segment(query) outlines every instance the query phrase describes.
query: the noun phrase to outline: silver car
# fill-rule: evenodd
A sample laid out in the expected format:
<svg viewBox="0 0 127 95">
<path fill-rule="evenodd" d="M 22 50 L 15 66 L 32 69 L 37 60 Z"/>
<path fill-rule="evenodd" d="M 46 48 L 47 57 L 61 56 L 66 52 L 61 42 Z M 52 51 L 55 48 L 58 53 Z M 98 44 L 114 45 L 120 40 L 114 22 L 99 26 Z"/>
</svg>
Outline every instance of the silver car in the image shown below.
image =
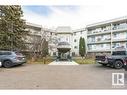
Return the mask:
<svg viewBox="0 0 127 95">
<path fill-rule="evenodd" d="M 0 62 L 3 67 L 8 68 L 16 65 L 20 65 L 21 64 L 26 63 L 26 59 L 24 55 L 18 52 L 14 51 L 0 51 Z"/>
</svg>

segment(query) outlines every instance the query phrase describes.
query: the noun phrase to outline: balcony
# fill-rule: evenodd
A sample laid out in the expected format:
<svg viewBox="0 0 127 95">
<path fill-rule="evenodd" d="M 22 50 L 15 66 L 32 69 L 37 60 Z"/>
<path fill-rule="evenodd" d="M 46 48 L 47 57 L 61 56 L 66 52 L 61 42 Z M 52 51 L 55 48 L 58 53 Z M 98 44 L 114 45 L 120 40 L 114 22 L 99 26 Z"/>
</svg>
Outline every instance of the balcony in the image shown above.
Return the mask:
<svg viewBox="0 0 127 95">
<path fill-rule="evenodd" d="M 127 28 L 127 23 L 123 23 L 119 24 L 115 24 L 112 29 L 114 30 Z"/>
<path fill-rule="evenodd" d="M 125 28 L 121 28 L 113 30 L 111 31 L 113 32 L 123 32 L 127 31 L 127 27 L 123 27 Z"/>
<path fill-rule="evenodd" d="M 127 30 L 127 23 L 122 23 L 120 24 L 115 24 L 112 29 L 113 31 L 114 32 Z"/>
<path fill-rule="evenodd" d="M 112 42 L 126 42 L 127 40 L 126 38 L 122 39 L 113 39 Z"/>
<path fill-rule="evenodd" d="M 120 50 L 118 51 L 123 50 L 127 48 L 125 45 L 117 46 L 116 45 L 112 47 L 112 48 L 113 51 L 117 51 Z"/>
<path fill-rule="evenodd" d="M 127 29 L 127 23 L 123 23 L 119 24 L 113 25 L 112 29 L 111 27 L 103 28 L 102 30 L 101 28 L 89 31 L 88 32 L 87 36 L 88 35 L 89 36 L 98 35 L 111 33 L 111 29 L 113 33 L 114 32 L 119 32 L 126 31 Z M 90 33 L 89 34 L 89 32 L 90 32 Z"/>
<path fill-rule="evenodd" d="M 110 34 L 111 32 L 111 30 L 103 31 L 102 29 L 101 32 L 96 32 L 89 34 L 86 35 L 88 36 L 99 35 L 106 34 Z M 89 31 L 88 30 L 88 32 L 89 32 Z"/>
<path fill-rule="evenodd" d="M 88 45 L 88 51 L 109 51 L 111 47 L 111 45 L 109 44 L 99 44 L 97 45 Z"/>
<path fill-rule="evenodd" d="M 111 52 L 111 49 L 98 49 L 100 50 L 97 49 L 95 50 L 89 50 L 86 52 Z"/>
<path fill-rule="evenodd" d="M 105 38 L 101 37 L 103 38 L 99 38 L 95 40 L 89 41 L 88 39 L 88 44 L 93 44 L 106 43 L 110 43 L 111 42 L 111 38 Z"/>
<path fill-rule="evenodd" d="M 110 41 L 103 41 L 93 42 L 89 42 L 86 44 L 97 44 L 106 43 L 110 43 L 112 41 L 108 40 Z"/>
<path fill-rule="evenodd" d="M 88 36 L 95 35 L 103 34 L 110 33 L 111 27 L 112 26 L 102 26 L 104 27 L 97 28 L 93 30 L 89 30 L 88 32 Z"/>
</svg>

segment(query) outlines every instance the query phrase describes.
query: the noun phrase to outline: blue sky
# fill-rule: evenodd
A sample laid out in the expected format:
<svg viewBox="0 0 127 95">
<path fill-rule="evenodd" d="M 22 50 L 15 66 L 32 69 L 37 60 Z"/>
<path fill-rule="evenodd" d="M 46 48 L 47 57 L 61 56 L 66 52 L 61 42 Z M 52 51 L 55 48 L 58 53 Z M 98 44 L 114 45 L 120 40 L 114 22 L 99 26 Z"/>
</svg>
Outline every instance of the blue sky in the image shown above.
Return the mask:
<svg viewBox="0 0 127 95">
<path fill-rule="evenodd" d="M 101 4 L 96 4 L 92 3 L 91 5 L 80 5 L 82 6 L 76 5 L 42 5 L 26 5 L 22 6 L 22 8 L 24 13 L 24 17 L 23 18 L 28 22 L 29 22 L 41 25 L 44 27 L 51 28 L 56 28 L 58 26 L 71 26 L 73 30 L 74 29 L 84 28 L 85 26 L 89 24 L 94 23 L 111 19 L 123 16 L 127 16 L 127 6 L 124 6 L 119 4 L 119 8 L 117 4 L 113 5 L 113 3 L 109 4 L 108 5 L 109 1 L 108 3 L 103 5 Z"/>
<path fill-rule="evenodd" d="M 23 6 L 24 11 L 26 9 L 32 11 L 37 14 L 40 15 L 47 16 L 51 14 L 52 12 L 52 10 L 47 6 L 42 6 L 32 5 L 34 6 L 30 5 L 32 6 Z"/>
<path fill-rule="evenodd" d="M 36 14 L 41 15 L 47 17 L 45 16 L 50 16 L 53 12 L 54 11 L 50 8 L 56 8 L 60 10 L 67 11 L 71 12 L 69 13 L 73 12 L 78 11 L 78 7 L 80 6 L 69 6 L 65 5 L 64 7 L 64 5 L 62 6 L 58 5 L 60 6 L 46 6 L 42 5 L 44 6 L 36 5 L 31 5 L 29 6 L 25 6 L 21 7 L 24 9 L 22 10 L 27 10 L 32 11 Z"/>
</svg>

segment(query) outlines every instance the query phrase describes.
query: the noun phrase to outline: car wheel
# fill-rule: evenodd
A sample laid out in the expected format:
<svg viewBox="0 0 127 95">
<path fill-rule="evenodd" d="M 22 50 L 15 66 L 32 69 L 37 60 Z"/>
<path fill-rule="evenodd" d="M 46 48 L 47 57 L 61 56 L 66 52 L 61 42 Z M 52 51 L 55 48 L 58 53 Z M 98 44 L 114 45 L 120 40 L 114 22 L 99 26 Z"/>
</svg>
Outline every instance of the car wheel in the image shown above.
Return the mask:
<svg viewBox="0 0 127 95">
<path fill-rule="evenodd" d="M 114 66 L 116 69 L 121 69 L 123 66 L 123 62 L 121 61 L 115 61 Z"/>
<path fill-rule="evenodd" d="M 8 68 L 12 66 L 12 62 L 8 60 L 3 62 L 3 67 Z"/>
</svg>

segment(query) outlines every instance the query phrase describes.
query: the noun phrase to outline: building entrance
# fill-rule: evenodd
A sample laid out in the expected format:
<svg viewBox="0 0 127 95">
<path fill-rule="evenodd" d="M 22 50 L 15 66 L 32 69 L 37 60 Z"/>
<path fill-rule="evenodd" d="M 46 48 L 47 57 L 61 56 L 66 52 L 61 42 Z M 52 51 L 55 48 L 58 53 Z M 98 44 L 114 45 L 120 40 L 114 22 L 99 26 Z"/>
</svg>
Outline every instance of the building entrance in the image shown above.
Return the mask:
<svg viewBox="0 0 127 95">
<path fill-rule="evenodd" d="M 71 48 L 69 43 L 65 42 L 61 42 L 58 44 L 57 51 L 58 49 L 57 61 L 71 61 L 71 56 L 70 52 Z"/>
</svg>

